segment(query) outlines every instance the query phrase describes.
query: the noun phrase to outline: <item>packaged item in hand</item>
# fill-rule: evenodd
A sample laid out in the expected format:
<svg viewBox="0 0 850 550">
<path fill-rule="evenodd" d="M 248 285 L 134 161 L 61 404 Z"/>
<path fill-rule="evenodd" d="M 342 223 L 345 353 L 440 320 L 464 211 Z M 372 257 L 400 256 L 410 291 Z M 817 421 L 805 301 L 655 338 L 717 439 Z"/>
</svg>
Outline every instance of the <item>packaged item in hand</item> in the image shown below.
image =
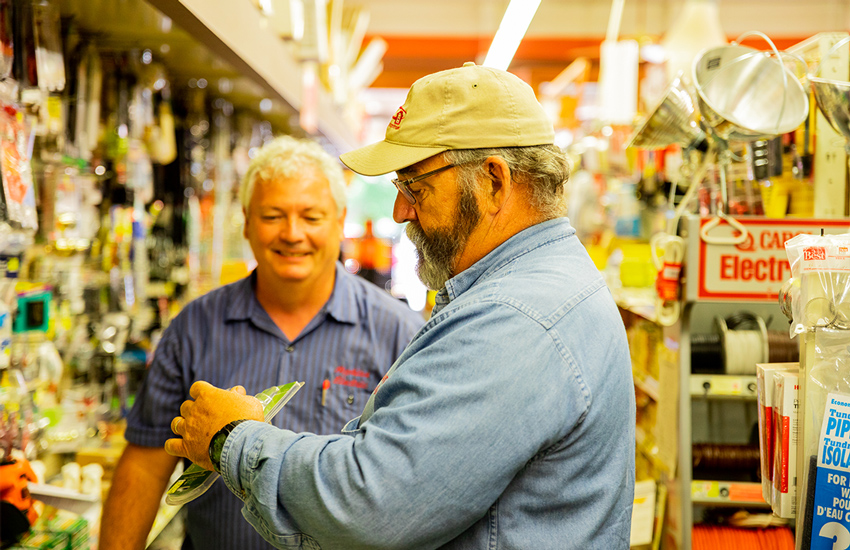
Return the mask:
<svg viewBox="0 0 850 550">
<path fill-rule="evenodd" d="M 193 464 L 171 485 L 166 494 L 166 503 L 172 505 L 181 505 L 197 498 L 206 492 L 219 477 L 219 474 Z M 279 386 L 273 386 L 254 396 L 263 404 L 265 422 L 269 422 L 304 384 L 303 382 L 294 382 Z"/>
</svg>

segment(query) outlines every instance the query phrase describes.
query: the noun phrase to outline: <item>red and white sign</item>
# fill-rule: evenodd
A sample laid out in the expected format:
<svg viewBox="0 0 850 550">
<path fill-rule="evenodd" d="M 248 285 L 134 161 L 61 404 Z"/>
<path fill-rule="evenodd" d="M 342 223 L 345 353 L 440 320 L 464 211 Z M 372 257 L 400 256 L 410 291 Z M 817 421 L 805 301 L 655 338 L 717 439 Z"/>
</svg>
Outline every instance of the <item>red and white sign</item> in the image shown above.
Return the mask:
<svg viewBox="0 0 850 550">
<path fill-rule="evenodd" d="M 749 235 L 744 243 L 737 245 L 724 245 L 710 244 L 699 239 L 699 265 L 697 298 L 703 300 L 717 300 L 776 301 L 780 289 L 785 281 L 792 276 L 784 245 L 786 241 L 799 234 L 819 234 L 822 228 L 826 234 L 837 234 L 850 232 L 850 220 L 832 220 L 740 218 L 740 222 L 747 228 Z M 724 222 L 711 230 L 710 235 L 718 237 L 732 237 L 738 235 L 738 231 Z M 703 219 L 699 224 L 704 225 L 709 219 Z"/>
</svg>

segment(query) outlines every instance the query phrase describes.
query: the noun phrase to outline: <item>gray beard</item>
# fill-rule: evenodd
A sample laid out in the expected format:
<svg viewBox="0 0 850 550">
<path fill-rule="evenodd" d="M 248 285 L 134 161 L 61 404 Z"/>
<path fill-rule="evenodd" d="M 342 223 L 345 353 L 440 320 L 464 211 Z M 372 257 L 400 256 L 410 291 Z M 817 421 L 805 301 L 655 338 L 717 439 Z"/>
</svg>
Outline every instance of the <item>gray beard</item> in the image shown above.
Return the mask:
<svg viewBox="0 0 850 550">
<path fill-rule="evenodd" d="M 465 187 L 461 193 L 458 210 L 450 228 L 431 230 L 428 235 L 417 222 L 409 222 L 406 229 L 407 236 L 416 247 L 417 257 L 416 271 L 418 276 L 424 285 L 433 290 L 440 290 L 454 274 L 455 265 L 458 257 L 465 248 L 470 236 L 482 217 L 473 191 Z"/>
</svg>

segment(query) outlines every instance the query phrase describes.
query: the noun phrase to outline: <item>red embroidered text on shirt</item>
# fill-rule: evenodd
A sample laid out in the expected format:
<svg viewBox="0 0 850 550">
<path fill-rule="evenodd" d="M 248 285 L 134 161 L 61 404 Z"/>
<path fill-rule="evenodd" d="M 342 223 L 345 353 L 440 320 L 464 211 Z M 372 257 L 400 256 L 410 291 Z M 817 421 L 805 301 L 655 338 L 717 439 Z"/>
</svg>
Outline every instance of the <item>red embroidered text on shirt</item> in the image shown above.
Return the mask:
<svg viewBox="0 0 850 550">
<path fill-rule="evenodd" d="M 357 380 L 351 380 L 344 378 L 340 376 L 336 376 L 333 381 L 333 384 L 338 385 L 350 386 L 359 388 L 363 389 L 367 389 L 368 387 L 367 383 Z"/>
<path fill-rule="evenodd" d="M 347 369 L 342 366 L 338 366 L 335 370 L 336 374 L 342 376 L 352 376 L 366 378 L 370 377 L 368 373 L 359 369 Z"/>
<path fill-rule="evenodd" d="M 362 389 L 367 389 L 368 385 L 366 381 L 357 379 L 360 378 L 364 378 L 368 380 L 370 374 L 357 368 L 349 369 L 339 365 L 335 370 L 336 375 L 333 380 L 333 384 L 355 387 Z"/>
</svg>

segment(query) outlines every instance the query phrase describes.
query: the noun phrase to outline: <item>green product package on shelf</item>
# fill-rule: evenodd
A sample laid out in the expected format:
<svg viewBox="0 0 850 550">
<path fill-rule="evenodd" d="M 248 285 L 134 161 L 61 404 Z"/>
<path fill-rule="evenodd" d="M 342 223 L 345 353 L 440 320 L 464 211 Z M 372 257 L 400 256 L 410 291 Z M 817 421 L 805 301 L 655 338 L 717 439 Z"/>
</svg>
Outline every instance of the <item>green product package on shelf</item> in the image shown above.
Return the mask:
<svg viewBox="0 0 850 550">
<path fill-rule="evenodd" d="M 166 494 L 166 503 L 170 505 L 181 505 L 197 498 L 206 492 L 219 477 L 219 474 L 193 464 L 171 485 Z M 304 384 L 303 382 L 292 382 L 287 384 L 268 388 L 255 396 L 263 406 L 265 422 L 269 422 Z"/>
</svg>

